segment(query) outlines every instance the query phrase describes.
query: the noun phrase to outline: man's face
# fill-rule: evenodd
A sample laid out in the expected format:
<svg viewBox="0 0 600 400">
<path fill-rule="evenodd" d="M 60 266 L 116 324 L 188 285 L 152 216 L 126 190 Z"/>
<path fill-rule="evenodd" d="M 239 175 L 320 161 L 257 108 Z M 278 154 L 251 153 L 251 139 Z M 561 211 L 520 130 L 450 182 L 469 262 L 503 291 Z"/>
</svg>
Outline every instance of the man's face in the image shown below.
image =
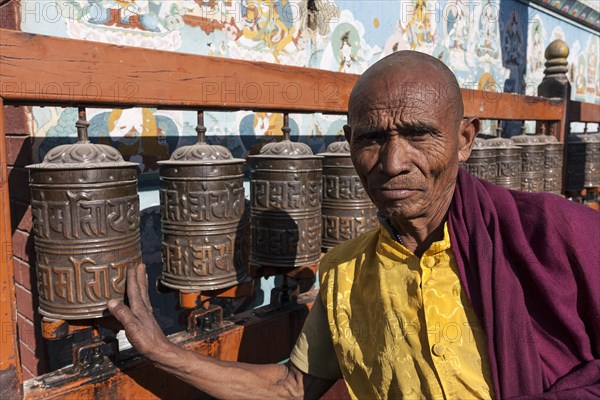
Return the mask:
<svg viewBox="0 0 600 400">
<path fill-rule="evenodd" d="M 411 219 L 443 212 L 441 203 L 453 189 L 457 172 L 459 157 L 459 145 L 458 132 L 461 125 L 453 112 L 451 102 L 445 101 L 443 90 L 431 84 L 436 81 L 435 75 L 416 84 L 396 75 L 372 80 L 368 88 L 362 91 L 357 103 L 352 109 L 350 126 L 345 129 L 351 145 L 351 157 L 364 186 L 374 203 L 383 214 L 391 218 Z"/>
</svg>

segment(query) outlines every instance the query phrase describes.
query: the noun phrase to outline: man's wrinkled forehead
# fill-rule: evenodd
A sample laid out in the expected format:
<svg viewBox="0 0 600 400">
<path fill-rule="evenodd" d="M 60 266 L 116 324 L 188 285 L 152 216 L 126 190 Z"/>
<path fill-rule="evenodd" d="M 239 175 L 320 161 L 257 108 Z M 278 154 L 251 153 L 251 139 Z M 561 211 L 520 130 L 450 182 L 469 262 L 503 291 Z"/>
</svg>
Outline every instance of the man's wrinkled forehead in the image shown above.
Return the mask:
<svg viewBox="0 0 600 400">
<path fill-rule="evenodd" d="M 365 85 L 363 90 L 360 90 L 355 97 L 351 99 L 350 108 L 350 112 L 353 117 L 360 117 L 356 114 L 363 114 L 373 110 L 390 109 L 403 109 L 426 110 L 430 112 L 438 112 L 442 111 L 447 112 L 458 106 L 458 101 L 462 100 L 456 96 L 457 90 L 461 90 L 457 86 L 450 83 L 431 82 L 423 81 L 409 81 L 395 82 L 391 81 L 386 85 Z"/>
</svg>

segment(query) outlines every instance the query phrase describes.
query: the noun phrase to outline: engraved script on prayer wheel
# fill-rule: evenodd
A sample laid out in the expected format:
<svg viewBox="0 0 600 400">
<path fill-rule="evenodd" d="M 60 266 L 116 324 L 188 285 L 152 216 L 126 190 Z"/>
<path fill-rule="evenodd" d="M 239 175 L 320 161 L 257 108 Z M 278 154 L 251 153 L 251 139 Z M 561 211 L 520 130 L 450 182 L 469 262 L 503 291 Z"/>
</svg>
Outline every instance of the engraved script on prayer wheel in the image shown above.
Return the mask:
<svg viewBox="0 0 600 400">
<path fill-rule="evenodd" d="M 137 193 L 137 164 L 124 161 L 120 153 L 110 146 L 90 143 L 87 138 L 87 124 L 84 111 L 79 110 L 78 141 L 74 144 L 57 146 L 48 152 L 42 163 L 29 166 L 38 282 L 40 314 L 51 318 L 67 320 L 95 318 L 107 315 L 106 305 L 109 299 L 124 300 L 126 269 L 141 262 L 139 226 L 139 201 Z"/>
<path fill-rule="evenodd" d="M 521 186 L 521 148 L 515 145 L 513 141 L 509 139 L 498 137 L 499 138 L 488 139 L 487 144 L 496 149 L 497 178 L 496 183 L 499 185 L 509 189 L 520 190 Z"/>
<path fill-rule="evenodd" d="M 487 141 L 481 138 L 476 138 L 469 158 L 462 166 L 472 174 L 480 178 L 488 181 L 495 184 L 497 180 L 498 170 L 496 162 L 496 149 L 488 145 Z"/>
<path fill-rule="evenodd" d="M 544 189 L 544 169 L 545 143 L 540 135 L 532 135 L 522 134 L 511 138 L 515 144 L 521 148 L 521 159 L 522 163 L 521 172 L 521 191 L 532 192 L 542 192 Z"/>
<path fill-rule="evenodd" d="M 567 168 L 566 191 L 579 191 L 584 188 L 600 186 L 600 133 L 585 134 L 570 135 L 567 140 Z"/>
<path fill-rule="evenodd" d="M 562 191 L 562 180 L 563 158 L 563 150 L 564 148 L 563 143 L 558 142 L 554 136 L 546 135 L 542 135 L 541 138 L 545 144 L 544 161 L 544 191 L 560 195 Z"/>
<path fill-rule="evenodd" d="M 346 240 L 351 239 L 378 226 L 377 209 L 371 201 L 363 187 L 350 158 L 350 149 L 347 141 L 339 141 L 328 145 L 327 152 L 319 154 L 323 157 L 323 188 L 322 211 L 322 246 L 326 249 L 332 248 Z"/>
<path fill-rule="evenodd" d="M 244 160 L 233 158 L 229 150 L 222 146 L 205 144 L 204 139 L 206 129 L 203 125 L 203 114 L 198 114 L 198 143 L 176 149 L 169 161 L 159 161 L 161 185 L 160 194 L 161 204 L 163 271 L 161 282 L 166 286 L 177 290 L 193 292 L 215 290 L 235 286 L 247 277 L 247 251 L 244 239 L 248 223 L 245 211 L 245 200 L 243 184 L 243 168 Z"/>
<path fill-rule="evenodd" d="M 280 142 L 272 142 L 263 147 L 259 155 L 249 156 L 247 160 L 251 168 L 251 197 L 252 245 L 250 263 L 258 266 L 281 267 L 286 268 L 312 265 L 319 261 L 321 249 L 321 210 L 322 188 L 322 157 L 314 155 L 307 144 L 290 142 L 289 135 L 288 117 L 284 114 L 284 140 Z"/>
</svg>

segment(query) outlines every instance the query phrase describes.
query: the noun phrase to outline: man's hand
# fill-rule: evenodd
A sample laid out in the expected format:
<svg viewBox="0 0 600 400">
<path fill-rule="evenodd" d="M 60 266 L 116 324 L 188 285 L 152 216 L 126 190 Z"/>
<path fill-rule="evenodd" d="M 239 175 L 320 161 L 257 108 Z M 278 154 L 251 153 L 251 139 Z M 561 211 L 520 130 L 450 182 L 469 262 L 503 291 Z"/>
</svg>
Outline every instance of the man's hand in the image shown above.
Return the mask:
<svg viewBox="0 0 600 400">
<path fill-rule="evenodd" d="M 127 292 L 129 300 L 129 307 L 115 300 L 109 300 L 108 309 L 124 326 L 127 338 L 138 352 L 153 362 L 155 366 L 177 377 L 216 398 L 235 399 L 242 397 L 250 399 L 281 398 L 285 399 L 296 398 L 319 398 L 335 381 L 326 380 L 303 373 L 292 364 L 284 365 L 273 364 L 255 365 L 242 363 L 221 361 L 181 348 L 171 343 L 162 332 L 154 317 L 148 295 L 146 268 L 142 264 L 127 270 Z"/>
<path fill-rule="evenodd" d="M 133 268 L 128 268 L 127 273 L 127 293 L 130 307 L 113 299 L 108 302 L 108 309 L 124 326 L 127 339 L 140 354 L 152 361 L 157 361 L 156 358 L 163 354 L 166 349 L 172 345 L 163 333 L 154 317 L 148 294 L 148 280 L 146 272 L 146 268 L 144 264 L 140 264 Z"/>
</svg>

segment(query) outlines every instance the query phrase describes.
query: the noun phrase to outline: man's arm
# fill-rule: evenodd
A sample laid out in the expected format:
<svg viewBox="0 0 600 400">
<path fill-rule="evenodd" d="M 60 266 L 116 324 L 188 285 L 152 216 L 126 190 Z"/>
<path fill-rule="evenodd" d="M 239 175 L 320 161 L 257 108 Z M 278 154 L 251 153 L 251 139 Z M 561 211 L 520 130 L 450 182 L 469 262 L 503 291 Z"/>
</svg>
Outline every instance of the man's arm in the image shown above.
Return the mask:
<svg viewBox="0 0 600 400">
<path fill-rule="evenodd" d="M 108 305 L 109 310 L 124 326 L 127 338 L 138 352 L 160 368 L 216 398 L 287 398 L 320 398 L 336 381 L 319 378 L 303 373 L 291 363 L 284 365 L 275 364 L 259 365 L 221 361 L 183 349 L 170 342 L 162 332 L 154 317 L 148 295 L 145 265 L 141 264 L 134 268 L 127 269 L 127 290 L 130 307 L 111 299 Z"/>
</svg>

